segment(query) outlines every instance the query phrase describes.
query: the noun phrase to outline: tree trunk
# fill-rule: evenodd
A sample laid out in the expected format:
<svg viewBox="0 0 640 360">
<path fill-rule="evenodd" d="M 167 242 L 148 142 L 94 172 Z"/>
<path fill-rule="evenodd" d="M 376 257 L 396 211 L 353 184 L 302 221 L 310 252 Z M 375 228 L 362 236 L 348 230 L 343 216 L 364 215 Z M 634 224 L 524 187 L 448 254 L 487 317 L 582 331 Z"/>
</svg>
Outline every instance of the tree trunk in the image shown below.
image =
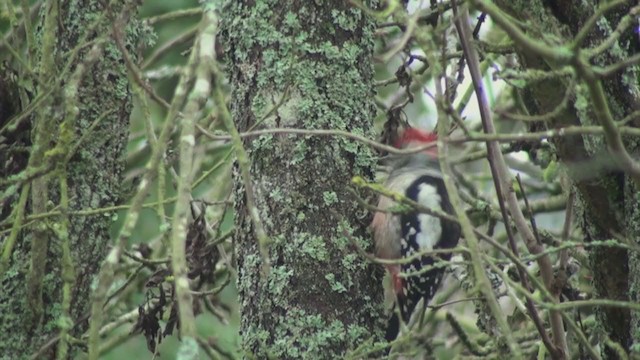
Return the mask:
<svg viewBox="0 0 640 360">
<path fill-rule="evenodd" d="M 354 174 L 372 179 L 375 161 L 370 148 L 343 138 L 277 134 L 248 139 L 244 142 L 251 159 L 251 190 L 237 185 L 236 251 L 242 323 L 241 328 L 244 349 L 258 358 L 335 358 L 369 339 L 380 340 L 385 321 L 382 311 L 381 269 L 369 263 L 354 251 L 353 242 L 370 251 L 372 246 L 367 228 L 370 218 L 347 190 Z M 235 1 L 225 10 L 222 37 L 228 42 L 226 52 L 230 62 L 230 77 L 233 88 L 232 111 L 238 131 L 260 128 L 336 129 L 371 137 L 374 114 L 371 59 L 374 27 L 372 19 L 342 0 L 320 2 L 274 1 Z M 270 267 L 265 267 L 245 198 L 245 189 L 253 192 L 258 212 L 269 238 L 268 250 Z"/>
<path fill-rule="evenodd" d="M 559 160 L 565 164 L 568 177 L 572 182 L 571 186 L 577 195 L 576 208 L 576 217 L 585 237 L 585 242 L 612 239 L 619 235 L 631 242 L 637 242 L 640 234 L 640 213 L 636 187 L 631 179 L 619 170 L 606 166 L 612 163 L 603 136 L 565 136 L 554 141 Z M 563 43 L 569 43 L 593 14 L 599 1 L 574 1 L 554 2 L 528 1 L 495 1 L 506 11 L 516 18 L 529 23 L 533 29 L 539 29 L 540 33 L 529 32 L 532 37 L 540 38 L 540 34 L 553 35 Z M 589 251 L 597 298 L 637 301 L 640 276 L 638 258 L 619 248 L 598 247 Z M 636 67 L 630 67 L 603 81 L 610 109 L 615 119 L 619 120 L 640 108 L 640 102 Z M 640 341 L 637 315 L 624 308 L 607 307 L 599 309 L 598 320 L 610 338 L 628 351 L 632 343 Z M 530 84 L 523 94 L 525 104 L 531 114 L 545 114 L 554 110 L 562 102 L 570 80 L 556 78 Z M 546 125 L 549 129 L 574 125 L 598 125 L 586 89 L 579 87 L 571 95 L 569 103 L 562 112 Z M 595 64 L 603 66 L 615 63 L 639 52 L 640 46 L 632 25 L 609 50 L 594 58 Z M 633 6 L 629 3 L 608 12 L 591 31 L 581 48 L 592 48 L 601 43 L 615 29 L 621 18 Z M 523 67 L 549 70 L 555 67 L 525 49 L 517 48 Z M 638 151 L 637 140 L 630 139 L 625 144 L 628 152 L 637 159 Z M 606 348 L 605 354 L 615 359 L 615 353 Z"/>
<path fill-rule="evenodd" d="M 2 359 L 25 359 L 42 349 L 37 359 L 54 358 L 60 342 L 53 341 L 63 328 L 70 328 L 70 335 L 80 338 L 87 326 L 86 319 L 92 282 L 110 242 L 109 229 L 114 219 L 115 212 L 103 212 L 96 215 L 73 215 L 74 211 L 108 207 L 118 204 L 124 166 L 124 151 L 128 140 L 129 118 L 132 106 L 125 66 L 120 53 L 111 41 L 98 45 L 83 43 L 96 39 L 96 35 L 109 34 L 111 22 L 103 1 L 89 0 L 74 0 L 63 5 L 46 2 L 42 5 L 44 18 L 37 40 L 38 58 L 28 58 L 36 72 L 34 99 L 41 95 L 46 96 L 31 118 L 31 125 L 20 127 L 18 132 L 8 134 L 14 150 L 19 154 L 17 139 L 31 139 L 29 165 L 24 173 L 35 170 L 37 153 L 41 156 L 38 162 L 48 171 L 32 180 L 25 215 L 30 216 L 37 212 L 35 204 L 44 202 L 46 212 L 55 213 L 32 223 L 27 220 L 12 250 L 5 272 L 1 273 L 2 287 L 0 294 L 0 354 Z M 68 198 L 69 221 L 67 231 L 60 230 L 66 216 L 60 213 L 62 198 Z M 23 169 L 9 169 L 4 167 L 1 174 L 5 179 Z M 69 97 L 70 86 L 77 80 L 77 95 Z M 65 316 L 64 296 L 71 300 L 69 313 Z M 65 246 L 70 249 L 71 263 L 65 264 Z M 18 196 L 14 196 L 10 208 L 16 210 Z M 2 240 L 2 250 L 7 251 L 7 236 Z M 60 187 L 65 187 L 69 193 L 61 197 Z M 75 57 L 71 67 L 65 69 L 66 62 Z M 35 191 L 37 182 L 44 186 L 41 192 Z M 118 9 L 110 8 L 115 17 L 122 4 L 117 4 Z M 77 54 L 72 51 L 80 44 L 84 45 Z M 22 182 L 17 195 L 25 189 L 26 182 Z M 70 284 L 70 294 L 65 294 L 63 288 Z M 67 166 L 59 165 L 69 155 Z M 74 353 L 72 348 L 65 357 L 72 358 Z M 66 187 L 59 181 L 64 177 L 67 182 Z M 129 42 L 133 44 L 135 37 L 128 36 Z M 2 217 L 9 216 L 8 211 L 2 211 Z M 31 128 L 31 135 L 25 135 Z"/>
</svg>

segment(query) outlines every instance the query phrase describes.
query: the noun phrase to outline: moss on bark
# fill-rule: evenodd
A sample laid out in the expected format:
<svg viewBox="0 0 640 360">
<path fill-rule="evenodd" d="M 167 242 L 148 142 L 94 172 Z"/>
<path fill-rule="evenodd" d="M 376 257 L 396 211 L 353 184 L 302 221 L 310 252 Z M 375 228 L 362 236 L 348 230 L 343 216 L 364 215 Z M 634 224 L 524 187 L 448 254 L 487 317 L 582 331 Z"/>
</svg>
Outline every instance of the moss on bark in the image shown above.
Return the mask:
<svg viewBox="0 0 640 360">
<path fill-rule="evenodd" d="M 69 210 L 92 209 L 111 206 L 118 203 L 124 165 L 124 151 L 128 140 L 129 120 L 132 105 L 125 65 L 115 45 L 109 41 L 104 46 L 101 57 L 85 73 L 75 101 L 78 111 L 72 132 L 63 133 L 62 120 L 65 116 L 65 96 L 63 90 L 69 79 L 69 75 L 84 58 L 90 46 L 81 49 L 75 62 L 65 74 L 64 66 L 82 40 L 94 40 L 98 34 L 108 33 L 110 24 L 103 1 L 85 0 L 73 0 L 58 8 L 57 35 L 51 39 L 55 55 L 50 79 L 61 81 L 60 86 L 54 89 L 47 103 L 49 114 L 44 120 L 54 132 L 51 136 L 54 143 L 60 140 L 60 136 L 72 136 L 73 143 L 84 136 L 81 145 L 70 160 L 67 167 Z M 62 251 L 57 231 L 57 216 L 40 220 L 24 229 L 13 251 L 9 268 L 2 278 L 2 290 L 0 296 L 0 359 L 21 359 L 28 358 L 59 333 L 60 326 L 75 325 L 70 334 L 79 338 L 86 328 L 86 317 L 92 281 L 110 241 L 109 229 L 116 213 L 104 213 L 97 216 L 70 216 L 69 237 L 73 260 L 75 285 L 72 292 L 71 319 L 62 317 Z M 30 301 L 27 286 L 34 229 L 40 229 L 49 240 L 46 250 L 45 270 L 42 282 L 41 309 L 32 309 L 36 301 Z M 50 176 L 47 210 L 53 210 L 60 200 L 60 185 L 56 176 Z M 56 345 L 52 345 L 37 358 L 44 359 L 53 358 L 56 351 Z M 133 43 L 138 36 L 133 20 L 128 39 Z M 96 19 L 102 19 L 94 32 L 86 33 Z M 89 127 L 102 116 L 102 120 L 88 133 Z M 122 6 L 117 1 L 106 6 Z M 30 60 L 39 67 L 38 59 Z M 32 128 L 44 124 L 33 124 Z"/>
</svg>

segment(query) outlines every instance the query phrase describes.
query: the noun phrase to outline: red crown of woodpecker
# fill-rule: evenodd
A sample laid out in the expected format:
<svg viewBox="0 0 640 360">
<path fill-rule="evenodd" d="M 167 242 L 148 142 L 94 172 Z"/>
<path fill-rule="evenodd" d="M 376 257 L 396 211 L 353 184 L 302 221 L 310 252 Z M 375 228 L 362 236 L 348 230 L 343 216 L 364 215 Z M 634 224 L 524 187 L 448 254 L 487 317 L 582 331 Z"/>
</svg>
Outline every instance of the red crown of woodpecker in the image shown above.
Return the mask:
<svg viewBox="0 0 640 360">
<path fill-rule="evenodd" d="M 417 146 L 423 145 L 437 141 L 437 134 L 432 132 L 425 131 L 415 128 L 407 128 L 397 140 L 394 145 L 398 148 L 404 148 L 412 145 Z M 436 149 L 435 147 L 432 149 Z"/>
</svg>

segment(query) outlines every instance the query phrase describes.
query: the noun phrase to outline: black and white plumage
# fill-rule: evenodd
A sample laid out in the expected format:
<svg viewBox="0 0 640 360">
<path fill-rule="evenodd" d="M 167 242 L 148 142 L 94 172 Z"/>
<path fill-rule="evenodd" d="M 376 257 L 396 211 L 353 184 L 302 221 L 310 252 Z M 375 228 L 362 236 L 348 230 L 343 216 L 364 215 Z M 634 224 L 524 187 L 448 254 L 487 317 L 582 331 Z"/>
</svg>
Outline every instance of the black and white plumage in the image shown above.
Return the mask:
<svg viewBox="0 0 640 360">
<path fill-rule="evenodd" d="M 426 271 L 424 267 L 432 267 L 436 261 L 433 256 L 414 256 L 429 250 L 453 248 L 457 245 L 460 235 L 460 228 L 457 223 L 426 214 L 415 212 L 396 214 L 377 212 L 372 223 L 377 256 L 386 259 L 400 259 L 414 257 L 410 262 L 397 265 L 388 265 L 387 268 L 391 274 L 392 283 L 403 322 L 408 322 L 417 304 L 423 298 L 425 306 L 436 293 L 445 271 L 445 267 L 434 267 Z M 388 190 L 402 195 L 428 208 L 443 211 L 453 216 L 454 212 L 443 182 L 435 149 L 397 158 L 394 162 L 385 186 Z M 398 147 L 407 148 L 435 141 L 435 135 L 415 129 L 408 129 L 401 138 Z M 390 342 L 398 335 L 400 320 L 394 311 L 388 325 L 386 337 Z M 379 209 L 387 209 L 395 205 L 394 201 L 387 197 L 381 197 L 378 205 Z M 441 260 L 450 260 L 450 254 L 439 254 Z M 409 276 L 401 277 L 401 273 Z"/>
</svg>

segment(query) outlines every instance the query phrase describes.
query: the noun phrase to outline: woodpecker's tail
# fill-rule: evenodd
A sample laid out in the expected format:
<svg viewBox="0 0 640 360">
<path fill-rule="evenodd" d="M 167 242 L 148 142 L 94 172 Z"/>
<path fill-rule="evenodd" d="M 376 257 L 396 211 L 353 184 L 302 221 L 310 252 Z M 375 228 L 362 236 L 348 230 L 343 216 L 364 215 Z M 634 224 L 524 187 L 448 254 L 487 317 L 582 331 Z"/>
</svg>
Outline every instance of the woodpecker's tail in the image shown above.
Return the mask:
<svg viewBox="0 0 640 360">
<path fill-rule="evenodd" d="M 401 319 L 406 325 L 409 321 L 412 313 L 416 305 L 410 306 L 404 297 L 399 296 L 397 300 L 398 309 L 395 304 L 392 310 L 391 315 L 388 321 L 385 336 L 386 341 L 390 343 L 396 339 L 399 335 L 400 331 Z M 384 352 L 388 355 L 391 350 L 391 346 L 388 346 Z M 408 307 L 411 307 L 411 311 L 407 313 Z M 401 314 L 401 317 L 398 315 Z"/>
<path fill-rule="evenodd" d="M 388 342 L 390 342 L 396 339 L 400 331 L 400 317 L 397 315 L 400 313 L 402 320 L 405 324 L 408 323 L 415 308 L 416 303 L 415 299 L 408 299 L 403 296 L 399 295 L 397 298 L 397 302 L 392 309 L 391 316 L 388 322 L 386 331 L 385 338 Z M 395 308 L 397 304 L 398 308 Z"/>
<path fill-rule="evenodd" d="M 400 320 L 397 313 L 394 311 L 391 316 L 387 324 L 387 327 L 385 335 L 385 339 L 389 342 L 390 342 L 396 339 L 399 333 L 400 327 Z"/>
</svg>

